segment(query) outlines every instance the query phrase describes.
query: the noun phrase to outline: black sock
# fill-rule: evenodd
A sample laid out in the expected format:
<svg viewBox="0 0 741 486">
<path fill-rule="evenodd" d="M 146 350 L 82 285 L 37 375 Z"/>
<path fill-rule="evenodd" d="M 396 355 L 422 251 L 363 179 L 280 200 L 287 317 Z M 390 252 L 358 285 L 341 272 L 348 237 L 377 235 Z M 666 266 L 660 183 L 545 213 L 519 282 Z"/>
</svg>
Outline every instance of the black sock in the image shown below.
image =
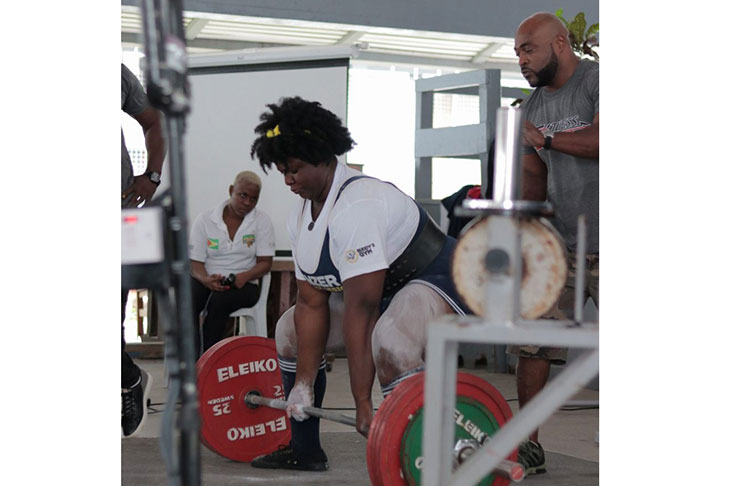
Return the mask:
<svg viewBox="0 0 741 486">
<path fill-rule="evenodd" d="M 318 417 L 311 417 L 301 422 L 297 421 L 292 418 L 290 419 L 292 435 L 291 445 L 297 457 L 312 460 L 322 459 L 323 455 L 321 447 L 319 430 L 320 420 Z M 326 371 L 323 361 L 322 366 L 318 371 L 314 386 L 314 407 L 321 407 L 326 388 Z M 285 370 L 281 367 L 281 375 L 284 387 L 286 399 L 295 383 L 295 372 Z M 284 357 L 279 359 L 284 362 L 287 361 Z"/>
</svg>

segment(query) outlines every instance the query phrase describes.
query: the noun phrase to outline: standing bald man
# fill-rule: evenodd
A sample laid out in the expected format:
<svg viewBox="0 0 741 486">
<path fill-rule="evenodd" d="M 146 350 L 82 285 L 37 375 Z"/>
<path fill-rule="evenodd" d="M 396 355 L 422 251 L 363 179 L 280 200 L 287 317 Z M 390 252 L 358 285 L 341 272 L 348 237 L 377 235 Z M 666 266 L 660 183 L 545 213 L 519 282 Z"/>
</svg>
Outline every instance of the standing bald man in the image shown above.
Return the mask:
<svg viewBox="0 0 741 486">
<path fill-rule="evenodd" d="M 555 210 L 554 225 L 563 237 L 568 251 L 569 273 L 566 286 L 558 302 L 543 318 L 573 319 L 575 292 L 575 256 L 578 215 L 585 214 L 588 230 L 586 250 L 587 255 L 585 295 L 579 297 L 585 302 L 589 296 L 599 305 L 599 64 L 593 61 L 579 59 L 572 50 L 567 29 L 555 15 L 539 12 L 524 20 L 518 28 L 515 37 L 515 50 L 522 74 L 531 86 L 536 88 L 521 105 L 523 116 L 523 194 L 525 199 L 550 201 Z M 520 409 L 546 385 L 552 363 L 565 364 L 567 349 L 541 346 L 510 346 L 508 352 L 518 356 L 516 375 Z M 528 474 L 545 473 L 545 457 L 536 429 L 527 441 L 520 446 L 518 459 Z"/>
</svg>

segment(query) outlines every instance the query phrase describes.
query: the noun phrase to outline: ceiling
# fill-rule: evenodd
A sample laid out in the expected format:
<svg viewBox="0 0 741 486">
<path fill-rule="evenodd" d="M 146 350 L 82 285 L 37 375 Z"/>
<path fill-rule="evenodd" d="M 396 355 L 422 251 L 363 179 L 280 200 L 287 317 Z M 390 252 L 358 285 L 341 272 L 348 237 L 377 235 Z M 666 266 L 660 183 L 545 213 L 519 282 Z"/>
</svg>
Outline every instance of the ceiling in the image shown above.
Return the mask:
<svg viewBox="0 0 741 486">
<path fill-rule="evenodd" d="M 183 18 L 188 51 L 192 54 L 261 47 L 296 46 L 324 46 L 348 44 L 362 45 L 359 60 L 404 65 L 444 67 L 463 70 L 472 69 L 498 69 L 519 74 L 512 38 L 433 32 L 296 20 L 274 19 L 184 11 Z M 125 6 L 121 6 L 121 26 L 122 44 L 126 47 L 141 46 L 142 23 L 139 7 Z"/>
</svg>

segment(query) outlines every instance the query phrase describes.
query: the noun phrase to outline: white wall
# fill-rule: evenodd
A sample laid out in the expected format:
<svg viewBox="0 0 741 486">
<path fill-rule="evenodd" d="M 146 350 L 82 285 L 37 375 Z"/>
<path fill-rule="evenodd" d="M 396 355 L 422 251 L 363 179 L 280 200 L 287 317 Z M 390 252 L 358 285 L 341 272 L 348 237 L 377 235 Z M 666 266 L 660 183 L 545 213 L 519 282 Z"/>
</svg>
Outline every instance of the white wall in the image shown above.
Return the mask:
<svg viewBox="0 0 741 486">
<path fill-rule="evenodd" d="M 267 109 L 265 104 L 277 102 L 282 97 L 299 95 L 309 100 L 317 101 L 345 121 L 347 98 L 347 67 L 320 67 L 315 68 L 190 75 L 191 91 L 191 111 L 188 117 L 184 142 L 188 217 L 191 224 L 197 214 L 212 208 L 228 197 L 228 189 L 236 174 L 243 170 L 251 170 L 261 176 L 263 187 L 258 207 L 271 215 L 276 235 L 276 250 L 290 250 L 290 245 L 285 227 L 285 221 L 291 209 L 300 200 L 285 185 L 279 172 L 274 168 L 265 175 L 256 160 L 250 158 L 250 148 L 255 138 L 254 129 L 259 122 L 259 115 Z"/>
</svg>

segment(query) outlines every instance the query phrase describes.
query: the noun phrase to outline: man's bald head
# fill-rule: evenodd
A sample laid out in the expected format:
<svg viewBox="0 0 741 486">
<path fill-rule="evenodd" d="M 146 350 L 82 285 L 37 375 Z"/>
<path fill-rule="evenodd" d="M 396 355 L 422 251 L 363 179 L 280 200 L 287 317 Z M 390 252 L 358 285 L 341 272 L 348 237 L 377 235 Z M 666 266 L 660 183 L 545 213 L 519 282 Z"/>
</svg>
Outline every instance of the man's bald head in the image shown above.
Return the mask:
<svg viewBox="0 0 741 486">
<path fill-rule="evenodd" d="M 538 12 L 524 20 L 519 26 L 515 35 L 515 52 L 518 57 L 521 70 L 530 85 L 534 87 L 545 86 L 558 87 L 564 79 L 568 79 L 579 60 L 572 51 L 568 31 L 560 19 L 554 15 L 546 12 Z"/>
<path fill-rule="evenodd" d="M 517 33 L 527 33 L 531 35 L 541 35 L 553 39 L 561 34 L 568 41 L 568 31 L 562 21 L 556 15 L 546 12 L 539 12 L 527 18 L 521 23 L 517 30 Z"/>
</svg>

